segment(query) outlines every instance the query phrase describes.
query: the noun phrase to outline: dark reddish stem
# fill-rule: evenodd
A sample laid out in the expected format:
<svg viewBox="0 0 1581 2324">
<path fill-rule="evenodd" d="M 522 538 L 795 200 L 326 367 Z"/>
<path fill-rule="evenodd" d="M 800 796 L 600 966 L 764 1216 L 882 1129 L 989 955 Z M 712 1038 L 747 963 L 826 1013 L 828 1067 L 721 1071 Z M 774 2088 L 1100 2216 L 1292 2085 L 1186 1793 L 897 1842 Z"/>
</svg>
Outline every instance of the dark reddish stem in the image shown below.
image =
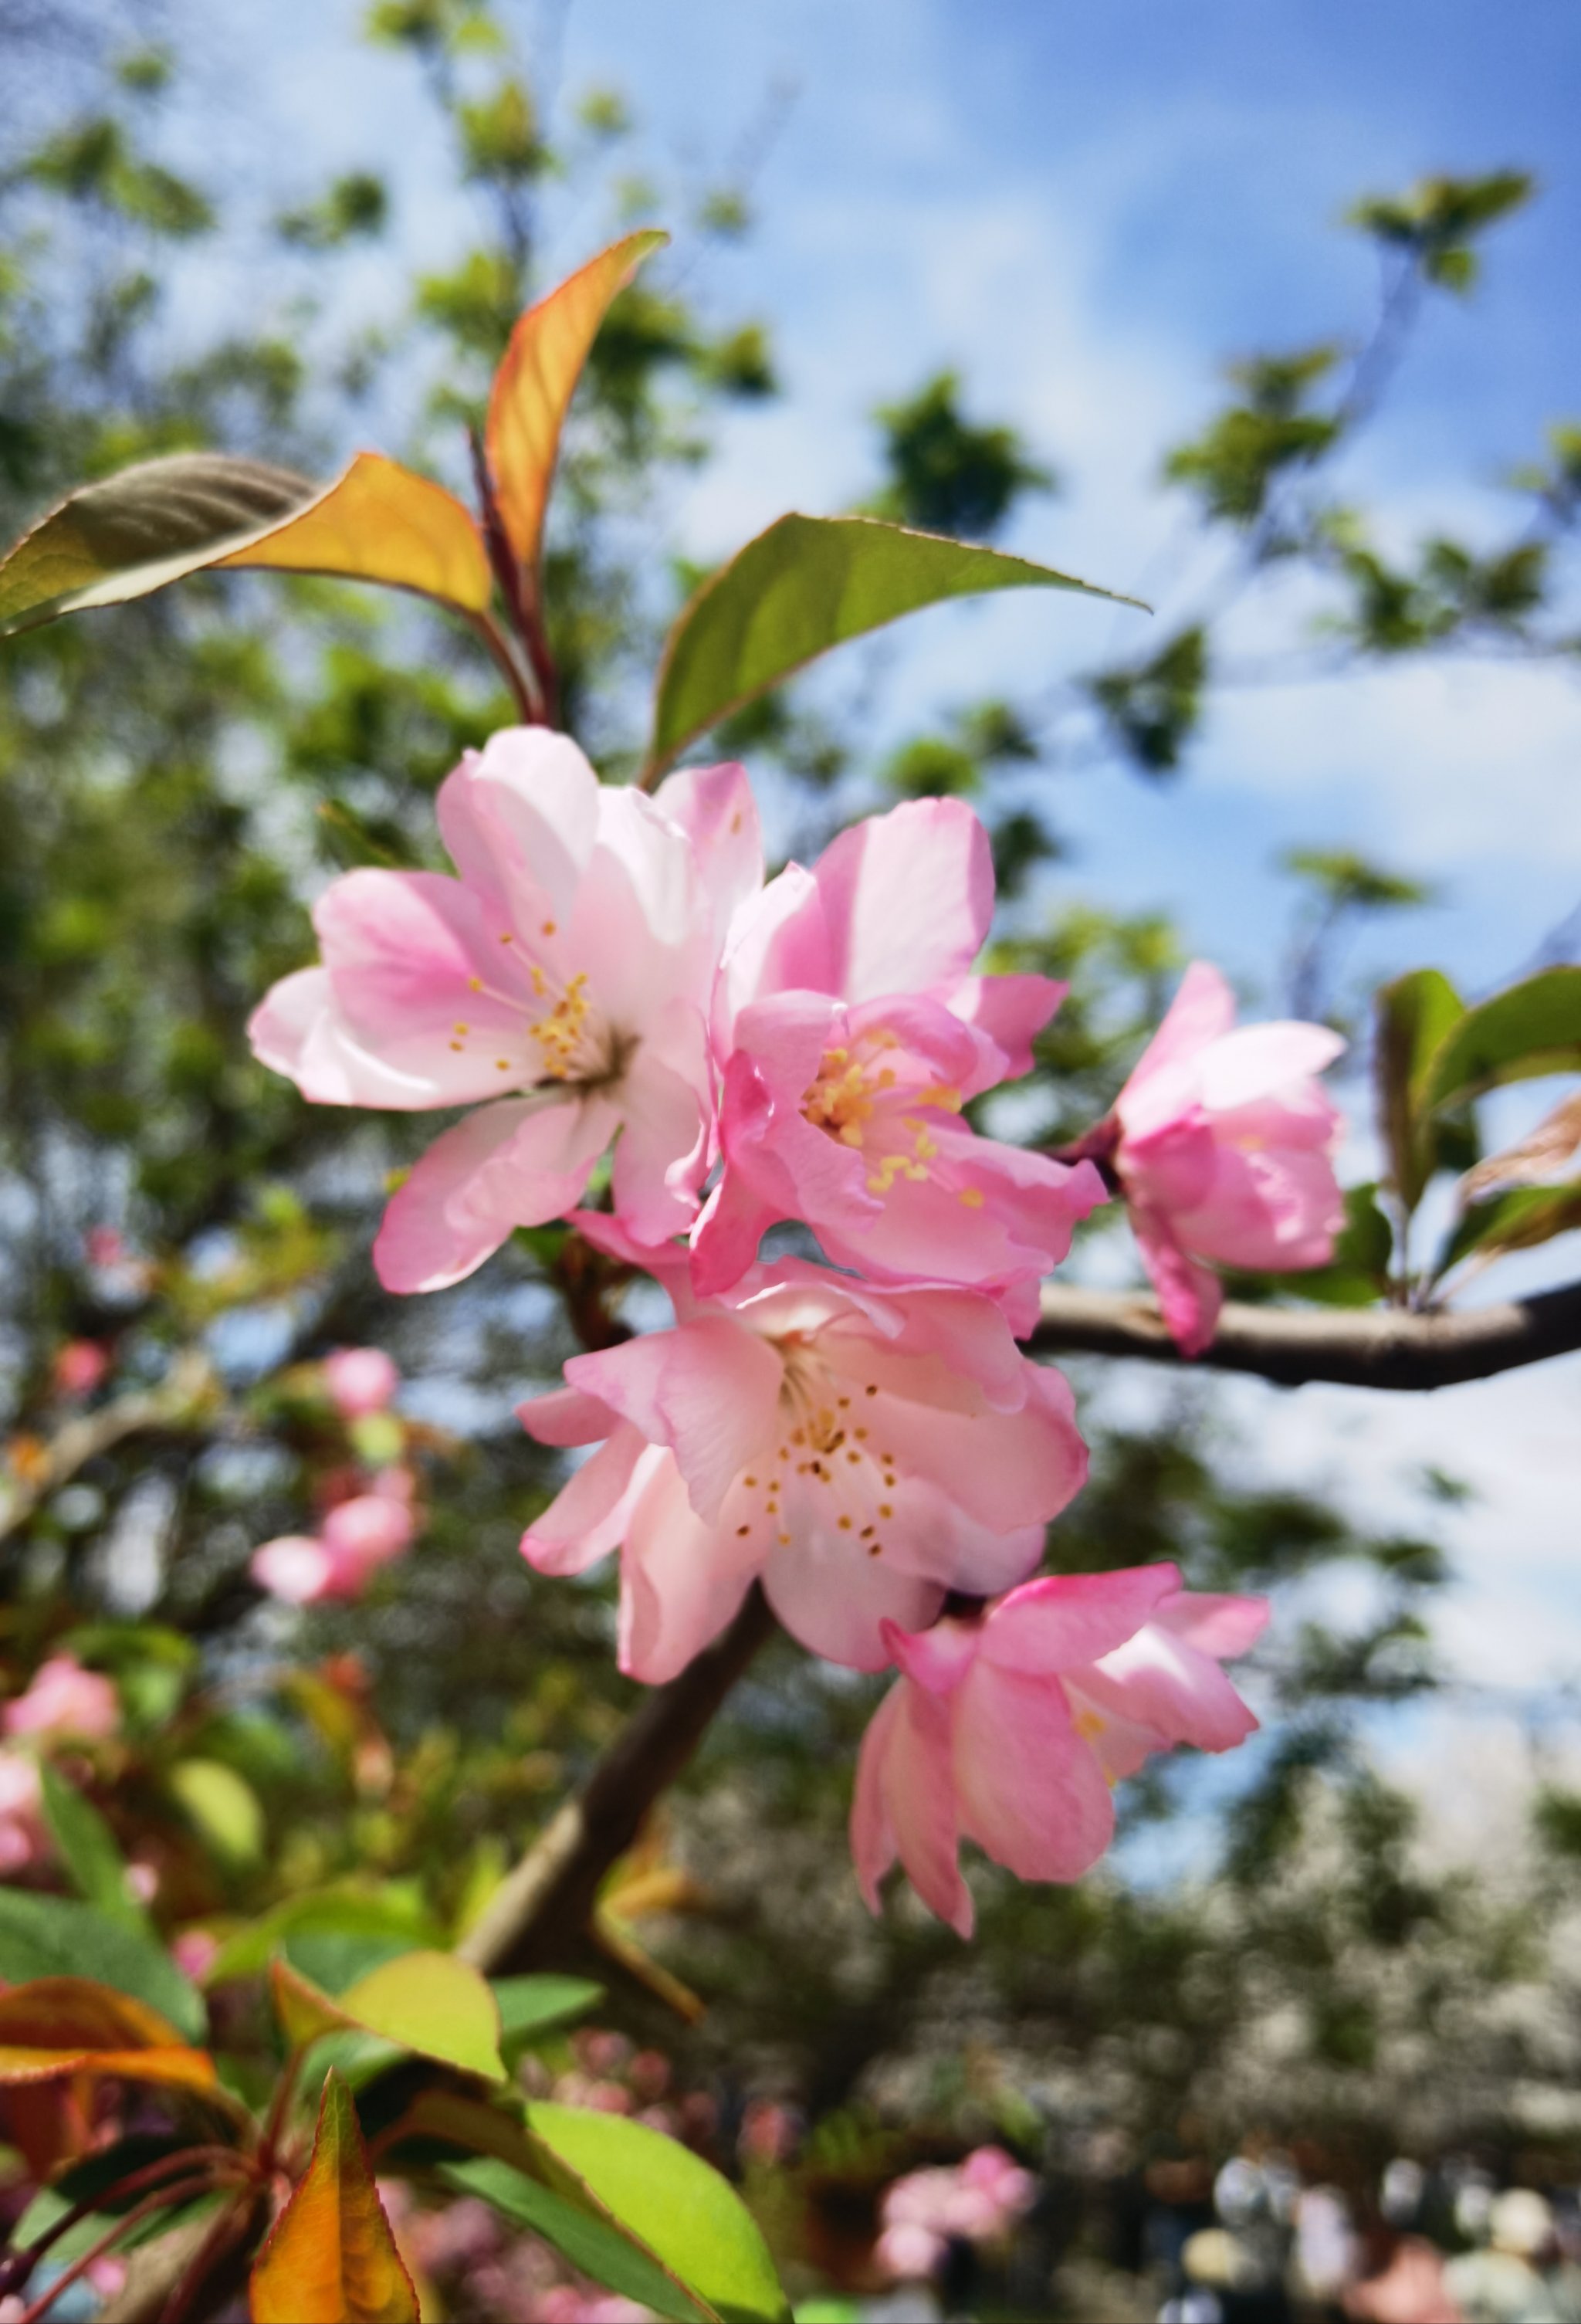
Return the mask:
<svg viewBox="0 0 1581 2324">
<path fill-rule="evenodd" d="M 160 2181 L 179 2179 L 201 2169 L 216 2178 L 230 2169 L 247 2173 L 248 2166 L 232 2149 L 216 2146 L 196 2146 L 161 2157 L 70 2208 L 23 2251 L 17 2253 L 0 2273 L 0 2293 L 17 2295 L 23 2290 L 41 2258 L 81 2220 L 111 2203 L 158 2186 Z"/>
<path fill-rule="evenodd" d="M 28 2307 L 17 2319 L 17 2324 L 38 2324 L 59 2298 L 98 2260 L 107 2255 L 115 2245 L 147 2217 L 208 2190 L 214 2183 L 213 2172 L 207 2171 L 185 2180 L 173 2180 L 147 2195 L 62 2273 L 36 2302 Z"/>
</svg>

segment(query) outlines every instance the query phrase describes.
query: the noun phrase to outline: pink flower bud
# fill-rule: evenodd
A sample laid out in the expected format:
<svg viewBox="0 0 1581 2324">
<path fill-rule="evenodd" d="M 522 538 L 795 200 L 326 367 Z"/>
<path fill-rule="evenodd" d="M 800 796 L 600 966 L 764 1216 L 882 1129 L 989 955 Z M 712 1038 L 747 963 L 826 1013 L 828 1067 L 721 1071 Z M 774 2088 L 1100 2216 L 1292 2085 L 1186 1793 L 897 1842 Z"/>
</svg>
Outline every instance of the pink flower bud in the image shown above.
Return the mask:
<svg viewBox="0 0 1581 2324">
<path fill-rule="evenodd" d="M 111 1353 L 99 1342 L 78 1339 L 66 1342 L 56 1352 L 51 1371 L 56 1393 L 66 1398 L 80 1398 L 91 1394 L 102 1382 L 111 1368 Z"/>
<path fill-rule="evenodd" d="M 381 1411 L 390 1403 L 400 1382 L 399 1369 L 385 1352 L 373 1347 L 338 1350 L 325 1359 L 322 1369 L 331 1402 L 341 1417 L 349 1420 Z"/>
<path fill-rule="evenodd" d="M 51 1657 L 40 1666 L 26 1692 L 5 1707 L 4 1724 L 6 1734 L 102 1740 L 115 1734 L 120 1727 L 120 1701 L 113 1683 L 101 1674 L 87 1671 L 70 1655 Z"/>
</svg>

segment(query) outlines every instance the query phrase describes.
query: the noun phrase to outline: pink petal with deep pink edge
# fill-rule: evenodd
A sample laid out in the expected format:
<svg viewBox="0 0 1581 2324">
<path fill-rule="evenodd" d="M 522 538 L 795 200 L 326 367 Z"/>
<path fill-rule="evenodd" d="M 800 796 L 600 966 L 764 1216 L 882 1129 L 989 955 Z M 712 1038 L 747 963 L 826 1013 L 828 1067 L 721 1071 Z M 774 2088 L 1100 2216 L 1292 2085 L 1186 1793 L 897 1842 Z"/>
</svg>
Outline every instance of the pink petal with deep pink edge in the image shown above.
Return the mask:
<svg viewBox="0 0 1581 2324">
<path fill-rule="evenodd" d="M 993 911 L 994 881 L 988 835 L 972 810 L 956 799 L 911 801 L 846 829 L 825 851 L 813 869 L 831 937 L 832 989 L 851 1002 L 955 985 L 968 973 L 987 935 Z"/>
<path fill-rule="evenodd" d="M 1172 1564 L 1163 1563 L 1102 1573 L 1049 1576 L 1026 1583 L 990 1609 L 982 1626 L 981 1657 L 1000 1668 L 1029 1674 L 1051 1674 L 1094 1662 L 1135 1635 L 1163 1600 L 1180 1587 L 1179 1569 Z"/>
<path fill-rule="evenodd" d="M 1222 1285 L 1210 1269 L 1194 1263 L 1175 1240 L 1161 1217 L 1133 1205 L 1130 1218 L 1144 1263 L 1156 1292 L 1165 1326 L 1186 1356 L 1199 1355 L 1210 1344 L 1223 1299 Z"/>
<path fill-rule="evenodd" d="M 1265 1629 L 1272 1611 L 1268 1600 L 1256 1597 L 1183 1591 L 1161 1603 L 1150 1618 L 1201 1652 L 1223 1660 L 1246 1652 Z"/>
<path fill-rule="evenodd" d="M 969 977 L 948 998 L 950 1010 L 996 1043 L 1004 1061 L 997 1079 L 1017 1079 L 1033 1070 L 1032 1038 L 1047 1024 L 1070 990 L 1067 983 L 1028 973 L 1009 973 Z"/>
<path fill-rule="evenodd" d="M 1160 1625 L 1150 1624 L 1076 1681 L 1081 1690 L 1101 1711 L 1111 1707 L 1122 1717 L 1155 1729 L 1168 1743 L 1187 1742 L 1207 1751 L 1220 1752 L 1240 1744 L 1259 1724 L 1218 1663 Z"/>
<path fill-rule="evenodd" d="M 594 771 L 574 742 L 545 728 L 515 727 L 493 733 L 481 752 L 468 752 L 441 787 L 436 806 L 441 835 L 459 872 L 499 924 L 490 934 L 538 936 L 544 918 L 566 924 L 598 831 L 600 788 Z"/>
</svg>

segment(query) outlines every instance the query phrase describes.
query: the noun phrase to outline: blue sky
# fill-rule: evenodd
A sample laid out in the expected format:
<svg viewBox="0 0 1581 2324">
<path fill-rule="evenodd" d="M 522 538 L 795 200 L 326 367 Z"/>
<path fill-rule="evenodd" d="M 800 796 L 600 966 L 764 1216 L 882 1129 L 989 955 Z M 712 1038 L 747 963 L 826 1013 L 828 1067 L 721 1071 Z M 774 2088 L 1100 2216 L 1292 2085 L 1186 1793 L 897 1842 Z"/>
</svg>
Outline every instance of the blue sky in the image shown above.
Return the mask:
<svg viewBox="0 0 1581 2324">
<path fill-rule="evenodd" d="M 1438 525 L 1492 542 L 1511 521 L 1501 475 L 1536 452 L 1547 423 L 1581 416 L 1581 161 L 1573 130 L 1581 85 L 1581 14 L 1567 0 L 578 0 L 524 14 L 545 78 L 565 95 L 612 81 L 630 93 L 656 156 L 693 187 L 718 180 L 781 84 L 796 94 L 753 186 L 758 229 L 739 251 L 697 254 L 682 229 L 676 256 L 719 318 L 758 311 L 773 326 L 784 400 L 731 420 L 718 462 L 682 495 L 676 520 L 695 554 L 718 557 L 787 506 L 839 509 L 872 483 L 871 407 L 952 363 L 982 417 L 1013 420 L 1068 479 L 1060 499 L 1028 504 L 1010 545 L 1124 588 L 1148 573 L 1177 520 L 1156 489 L 1159 456 L 1210 411 L 1227 355 L 1364 332 L 1376 297 L 1373 254 L 1337 223 L 1347 200 L 1436 170 L 1534 169 L 1542 198 L 1486 243 L 1487 281 L 1472 301 L 1433 304 L 1385 417 L 1346 475 L 1396 548 Z M 1194 945 L 1244 976 L 1271 981 L 1290 899 L 1273 859 L 1289 844 L 1356 845 L 1439 882 L 1439 906 L 1367 937 L 1359 960 L 1381 973 L 1434 959 L 1475 988 L 1503 980 L 1581 899 L 1581 679 L 1487 663 L 1409 667 L 1328 687 L 1255 690 L 1219 706 L 1183 779 L 1162 792 L 1117 771 L 1051 777 L 1073 853 L 1048 893 L 1172 910 Z M 1241 1417 L 1268 1466 L 1351 1489 L 1377 1518 L 1394 1478 L 1429 1461 L 1475 1472 L 1482 1497 L 1450 1525 L 1466 1577 L 1445 1628 L 1461 1663 L 1504 1683 L 1581 1667 L 1581 1595 L 1575 1587 L 1574 1423 L 1581 1369 L 1575 1360 L 1489 1388 L 1393 1404 L 1339 1390 L 1236 1390 Z M 234 93 L 182 132 L 210 165 L 231 118 L 262 125 L 269 164 L 299 198 L 340 167 L 381 167 L 404 187 L 393 234 L 400 264 L 442 263 L 465 235 L 408 67 L 357 50 L 354 0 L 283 0 L 206 20 L 211 88 Z M 1029 599 L 925 616 L 895 663 L 898 725 L 986 691 L 1035 692 L 1111 650 L 1117 617 L 1074 600 Z M 592 206 L 552 208 L 551 261 L 567 269 L 596 245 L 608 221 Z M 1255 613 L 1243 638 L 1255 650 L 1274 625 Z"/>
</svg>

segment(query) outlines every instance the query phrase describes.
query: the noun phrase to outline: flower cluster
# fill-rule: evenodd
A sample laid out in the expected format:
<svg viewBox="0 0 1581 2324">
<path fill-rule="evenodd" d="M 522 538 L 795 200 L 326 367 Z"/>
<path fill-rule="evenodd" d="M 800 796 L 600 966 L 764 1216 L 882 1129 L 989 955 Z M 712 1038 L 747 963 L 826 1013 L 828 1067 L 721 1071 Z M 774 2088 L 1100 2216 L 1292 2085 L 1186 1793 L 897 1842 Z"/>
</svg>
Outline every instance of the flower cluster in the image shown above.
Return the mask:
<svg viewBox="0 0 1581 2324">
<path fill-rule="evenodd" d="M 314 1101 L 418 1111 L 468 1106 L 413 1167 L 388 1206 L 373 1259 L 389 1289 L 433 1290 L 469 1276 L 517 1229 L 565 1218 L 596 1248 L 665 1286 L 674 1326 L 572 1359 L 563 1386 L 520 1408 L 537 1440 L 584 1455 L 522 1545 L 540 1572 L 573 1574 L 619 1551 L 620 1667 L 648 1683 L 672 1677 L 727 1626 L 755 1582 L 808 1649 L 859 1671 L 900 1670 L 864 1747 L 852 1833 L 867 1892 L 896 1856 L 932 1907 L 964 1931 L 971 1908 L 955 1862 L 961 1835 L 1029 1877 L 1074 1878 L 1113 1828 L 1108 1780 L 1178 1740 L 1222 1749 L 1253 1723 L 1217 1665 L 1255 1634 L 1260 1608 L 1182 1593 L 1174 1568 L 1033 1582 L 1049 1525 L 1082 1485 L 1087 1460 L 1066 1381 L 1018 1347 L 1037 1317 L 1040 1279 L 1067 1256 L 1075 1226 L 1115 1189 L 1129 1204 L 1172 1330 L 1193 1349 L 1211 1336 L 1219 1263 L 1292 1267 L 1327 1259 L 1337 1219 L 1333 1111 L 1310 1079 L 1337 1045 L 1317 1027 L 1232 1028 L 1233 1001 L 1215 971 L 1198 966 L 1107 1122 L 1062 1160 L 981 1136 L 966 1117 L 970 1102 L 1022 1074 L 1063 990 L 1043 976 L 979 972 L 995 901 L 988 835 L 959 800 L 913 801 L 844 831 L 810 870 L 794 863 L 765 883 L 757 810 L 744 770 L 731 764 L 672 774 L 653 795 L 603 785 L 568 739 L 517 728 L 468 754 L 439 791 L 437 821 L 458 876 L 363 869 L 334 881 L 315 908 L 322 961 L 274 987 L 253 1019 L 254 1048 Z M 820 1256 L 763 1257 L 765 1232 L 789 1223 Z"/>
<path fill-rule="evenodd" d="M 1036 2181 L 1001 2147 L 985 2146 L 974 2150 L 955 2165 L 929 2167 L 907 2173 L 887 2188 L 882 2203 L 882 2228 L 874 2255 L 883 2273 L 896 2282 L 922 2282 L 941 2272 L 952 2240 L 989 2246 L 1002 2242 L 1036 2199 Z"/>
<path fill-rule="evenodd" d="M 416 1537 L 419 1522 L 414 1471 L 398 1458 L 403 1432 L 388 1408 L 400 1385 L 400 1371 L 386 1352 L 368 1347 L 333 1351 L 321 1366 L 322 1392 L 356 1448 L 370 1454 L 367 1467 L 333 1471 L 319 1482 L 323 1512 L 316 1533 L 278 1536 L 262 1545 L 250 1560 L 251 1576 L 266 1592 L 293 1606 L 359 1599 L 381 1567 L 403 1554 Z"/>
</svg>

